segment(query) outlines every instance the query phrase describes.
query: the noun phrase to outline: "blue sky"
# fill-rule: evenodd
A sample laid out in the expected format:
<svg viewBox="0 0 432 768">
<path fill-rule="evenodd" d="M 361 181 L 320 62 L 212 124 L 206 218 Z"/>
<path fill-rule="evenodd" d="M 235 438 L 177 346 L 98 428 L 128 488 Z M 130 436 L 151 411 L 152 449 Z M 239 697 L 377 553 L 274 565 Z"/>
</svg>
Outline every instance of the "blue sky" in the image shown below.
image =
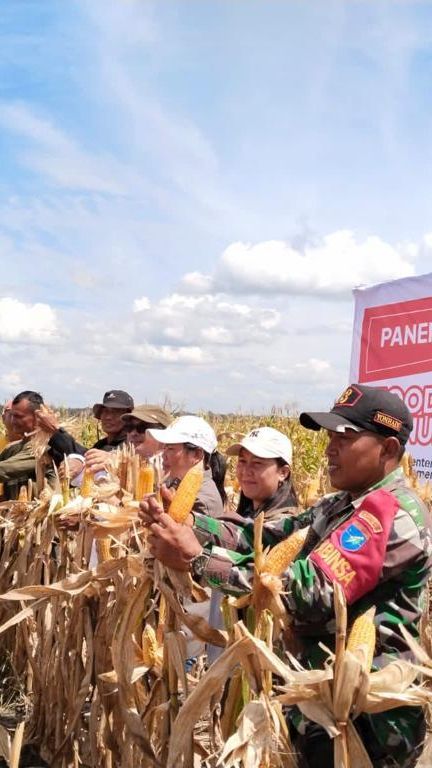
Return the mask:
<svg viewBox="0 0 432 768">
<path fill-rule="evenodd" d="M 75 406 L 91 403 L 110 387 L 128 388 L 138 401 L 161 401 L 166 395 L 186 409 L 267 409 L 274 405 L 327 406 L 347 382 L 350 354 L 353 287 L 431 271 L 432 145 L 432 8 L 429 2 L 292 2 L 288 0 L 171 0 L 165 3 L 142 0 L 22 0 L 6 4 L 0 20 L 0 262 L 3 278 L 0 293 L 0 398 L 5 399 L 23 388 L 38 388 L 50 402 Z"/>
</svg>

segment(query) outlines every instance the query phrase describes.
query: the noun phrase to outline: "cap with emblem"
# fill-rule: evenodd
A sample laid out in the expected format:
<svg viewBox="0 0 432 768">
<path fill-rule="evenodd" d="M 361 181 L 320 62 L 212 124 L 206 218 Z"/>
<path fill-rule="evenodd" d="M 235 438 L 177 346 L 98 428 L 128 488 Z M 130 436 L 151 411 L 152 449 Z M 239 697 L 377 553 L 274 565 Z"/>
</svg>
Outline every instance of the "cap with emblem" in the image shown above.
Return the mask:
<svg viewBox="0 0 432 768">
<path fill-rule="evenodd" d="M 402 446 L 406 444 L 413 426 L 412 414 L 399 396 L 384 389 L 360 384 L 351 384 L 336 401 L 330 412 L 304 412 L 299 415 L 300 423 L 307 429 L 317 430 L 321 428 L 337 432 L 343 432 L 347 429 L 358 431 L 369 431 L 385 436 L 396 436 Z"/>
<path fill-rule="evenodd" d="M 244 448 L 254 455 L 260 458 L 281 458 L 291 465 L 292 461 L 292 445 L 290 440 L 286 435 L 271 427 L 262 427 L 254 429 L 250 432 L 238 443 L 229 446 L 226 452 L 229 455 L 239 455 L 241 449 Z"/>
<path fill-rule="evenodd" d="M 174 420 L 167 429 L 149 429 L 148 433 L 157 441 L 165 444 L 188 443 L 201 448 L 206 452 L 210 454 L 214 452 L 217 446 L 217 439 L 214 430 L 203 418 L 191 415 L 185 415 Z"/>
<path fill-rule="evenodd" d="M 127 420 L 135 419 L 150 425 L 159 425 L 162 427 L 166 427 L 171 423 L 172 419 L 170 414 L 158 405 L 145 404 L 141 405 L 138 405 L 129 413 L 123 415 L 122 420 L 126 422 Z"/>
<path fill-rule="evenodd" d="M 95 418 L 100 419 L 102 408 L 106 407 L 111 408 L 125 409 L 131 411 L 134 407 L 134 402 L 132 397 L 127 392 L 120 390 L 110 390 L 104 394 L 102 403 L 95 403 L 92 410 Z"/>
</svg>

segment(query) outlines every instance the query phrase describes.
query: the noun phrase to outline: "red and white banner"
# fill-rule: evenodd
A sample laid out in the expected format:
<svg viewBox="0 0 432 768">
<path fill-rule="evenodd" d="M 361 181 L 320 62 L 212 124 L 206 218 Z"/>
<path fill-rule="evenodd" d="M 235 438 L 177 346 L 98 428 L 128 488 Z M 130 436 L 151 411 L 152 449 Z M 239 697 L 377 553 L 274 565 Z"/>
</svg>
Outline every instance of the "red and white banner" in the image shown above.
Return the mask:
<svg viewBox="0 0 432 768">
<path fill-rule="evenodd" d="M 422 481 L 432 480 L 432 273 L 418 277 L 406 278 L 363 289 L 354 289 L 355 309 L 350 381 L 385 387 L 402 397 L 413 415 L 414 425 L 408 448 L 415 461 L 415 469 Z"/>
</svg>

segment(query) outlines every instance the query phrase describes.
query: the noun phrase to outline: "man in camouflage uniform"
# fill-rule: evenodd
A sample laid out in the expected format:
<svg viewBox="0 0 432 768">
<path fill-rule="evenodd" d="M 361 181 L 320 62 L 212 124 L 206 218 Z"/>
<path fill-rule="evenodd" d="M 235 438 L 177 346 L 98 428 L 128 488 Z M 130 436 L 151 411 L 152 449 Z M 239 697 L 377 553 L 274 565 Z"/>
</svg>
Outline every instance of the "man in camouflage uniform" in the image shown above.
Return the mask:
<svg viewBox="0 0 432 768">
<path fill-rule="evenodd" d="M 376 606 L 377 641 L 374 662 L 376 668 L 383 666 L 395 655 L 409 657 L 409 652 L 399 628 L 403 623 L 414 636 L 422 608 L 422 593 L 432 565 L 432 522 L 427 508 L 407 485 L 399 463 L 412 427 L 412 418 L 404 403 L 395 395 L 380 389 L 353 384 L 343 393 L 329 413 L 303 413 L 299 418 L 304 427 L 311 429 L 325 428 L 329 434 L 328 456 L 330 480 L 338 492 L 327 496 L 300 516 L 267 523 L 264 529 L 264 545 L 272 545 L 300 527 L 311 526 L 303 551 L 284 575 L 284 600 L 302 644 L 301 662 L 314 668 L 322 665 L 324 653 L 319 647 L 319 642 L 334 648 L 333 584 L 337 581 L 343 589 L 347 600 L 349 624 L 370 606 Z M 251 521 L 239 526 L 228 520 L 212 520 L 203 515 L 194 515 L 193 527 L 179 526 L 155 507 L 150 510 L 146 505 L 142 517 L 152 517 L 150 542 L 154 555 L 171 567 L 192 571 L 212 586 L 234 595 L 251 590 L 253 525 Z M 362 715 L 354 721 L 375 766 L 382 768 L 393 766 L 414 767 L 424 736 L 424 716 L 420 708 L 401 707 L 387 713 L 370 716 Z M 289 713 L 292 735 L 304 768 L 333 768 L 332 742 L 320 727 L 308 721 L 295 708 Z"/>
</svg>

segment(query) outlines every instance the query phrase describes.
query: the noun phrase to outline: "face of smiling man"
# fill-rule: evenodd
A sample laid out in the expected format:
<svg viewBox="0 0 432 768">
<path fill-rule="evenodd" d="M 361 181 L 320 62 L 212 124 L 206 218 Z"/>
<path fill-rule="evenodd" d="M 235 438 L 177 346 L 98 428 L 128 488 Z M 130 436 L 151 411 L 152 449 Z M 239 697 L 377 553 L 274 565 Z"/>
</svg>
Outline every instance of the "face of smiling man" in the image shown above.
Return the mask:
<svg viewBox="0 0 432 768">
<path fill-rule="evenodd" d="M 396 437 L 383 437 L 367 431 L 357 432 L 347 428 L 344 432 L 338 432 L 328 431 L 329 442 L 326 451 L 330 481 L 334 488 L 350 492 L 354 496 L 361 495 L 365 490 L 381 480 L 399 464 L 400 446 Z"/>
</svg>

